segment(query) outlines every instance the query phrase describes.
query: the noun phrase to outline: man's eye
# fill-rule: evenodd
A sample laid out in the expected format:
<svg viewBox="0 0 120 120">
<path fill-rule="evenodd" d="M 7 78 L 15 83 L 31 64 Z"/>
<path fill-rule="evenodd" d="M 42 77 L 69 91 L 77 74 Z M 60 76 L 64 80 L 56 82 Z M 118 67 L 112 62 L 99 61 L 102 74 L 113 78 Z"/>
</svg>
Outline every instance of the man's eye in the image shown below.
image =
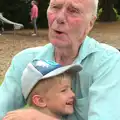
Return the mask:
<svg viewBox="0 0 120 120">
<path fill-rule="evenodd" d="M 54 9 L 60 9 L 62 7 L 54 5 L 51 7 Z"/>
<path fill-rule="evenodd" d="M 68 10 L 72 13 L 78 13 L 78 11 L 74 9 Z"/>
<path fill-rule="evenodd" d="M 53 8 L 57 8 L 56 9 L 60 7 L 56 6 L 53 6 Z"/>
<path fill-rule="evenodd" d="M 70 8 L 67 10 L 71 13 L 79 13 L 79 10 L 78 9 Z"/>
</svg>

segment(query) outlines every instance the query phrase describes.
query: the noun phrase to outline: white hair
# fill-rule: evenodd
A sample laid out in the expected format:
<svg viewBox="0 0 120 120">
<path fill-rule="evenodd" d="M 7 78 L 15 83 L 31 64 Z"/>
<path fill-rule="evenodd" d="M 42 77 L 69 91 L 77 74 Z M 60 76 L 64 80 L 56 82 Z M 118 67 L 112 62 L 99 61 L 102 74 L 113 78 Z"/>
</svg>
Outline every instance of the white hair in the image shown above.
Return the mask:
<svg viewBox="0 0 120 120">
<path fill-rule="evenodd" d="M 92 0 L 93 2 L 93 15 L 97 16 L 95 15 L 97 15 L 98 5 L 99 0 Z"/>
</svg>

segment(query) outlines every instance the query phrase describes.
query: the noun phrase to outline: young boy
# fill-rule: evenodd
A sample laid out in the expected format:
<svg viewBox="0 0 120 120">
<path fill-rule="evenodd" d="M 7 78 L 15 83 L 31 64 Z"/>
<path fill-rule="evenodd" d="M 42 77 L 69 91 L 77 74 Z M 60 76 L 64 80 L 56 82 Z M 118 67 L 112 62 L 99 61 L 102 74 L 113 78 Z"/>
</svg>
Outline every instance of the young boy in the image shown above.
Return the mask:
<svg viewBox="0 0 120 120">
<path fill-rule="evenodd" d="M 57 63 L 52 61 L 40 60 L 35 60 L 31 62 L 33 63 L 29 63 L 27 67 L 25 69 L 22 76 L 22 90 L 24 97 L 26 100 L 29 106 L 33 107 L 41 112 L 58 119 L 61 119 L 62 116 L 72 114 L 73 112 L 73 105 L 75 98 L 75 96 L 71 89 L 71 83 L 72 75 L 81 70 L 82 69 L 81 65 L 74 65 L 76 64 L 65 66 L 64 67 Z"/>
</svg>

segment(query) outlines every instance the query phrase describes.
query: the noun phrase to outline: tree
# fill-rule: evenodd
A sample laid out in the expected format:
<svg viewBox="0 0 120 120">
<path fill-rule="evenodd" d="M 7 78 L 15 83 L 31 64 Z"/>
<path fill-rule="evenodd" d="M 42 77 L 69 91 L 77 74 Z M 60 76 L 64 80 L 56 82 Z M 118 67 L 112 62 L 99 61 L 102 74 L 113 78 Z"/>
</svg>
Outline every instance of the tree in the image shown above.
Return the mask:
<svg viewBox="0 0 120 120">
<path fill-rule="evenodd" d="M 99 20 L 102 21 L 116 21 L 117 19 L 117 18 L 114 8 L 113 10 L 114 6 L 114 4 L 118 1 L 116 0 L 102 0 L 98 1 L 100 2 L 100 8 L 102 8 L 102 12 L 100 16 L 99 15 Z"/>
</svg>

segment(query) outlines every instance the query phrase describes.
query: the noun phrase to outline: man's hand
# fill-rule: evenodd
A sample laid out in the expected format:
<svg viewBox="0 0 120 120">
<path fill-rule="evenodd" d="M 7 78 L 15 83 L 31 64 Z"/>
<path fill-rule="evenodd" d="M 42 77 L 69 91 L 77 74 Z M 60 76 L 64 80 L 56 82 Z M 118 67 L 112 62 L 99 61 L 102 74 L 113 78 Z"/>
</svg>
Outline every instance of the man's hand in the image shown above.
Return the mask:
<svg viewBox="0 0 120 120">
<path fill-rule="evenodd" d="M 29 109 L 21 109 L 14 111 L 8 112 L 7 115 L 2 119 L 5 120 L 58 120 L 58 119 L 51 117 L 36 110 L 32 108 L 27 108 Z"/>
</svg>

